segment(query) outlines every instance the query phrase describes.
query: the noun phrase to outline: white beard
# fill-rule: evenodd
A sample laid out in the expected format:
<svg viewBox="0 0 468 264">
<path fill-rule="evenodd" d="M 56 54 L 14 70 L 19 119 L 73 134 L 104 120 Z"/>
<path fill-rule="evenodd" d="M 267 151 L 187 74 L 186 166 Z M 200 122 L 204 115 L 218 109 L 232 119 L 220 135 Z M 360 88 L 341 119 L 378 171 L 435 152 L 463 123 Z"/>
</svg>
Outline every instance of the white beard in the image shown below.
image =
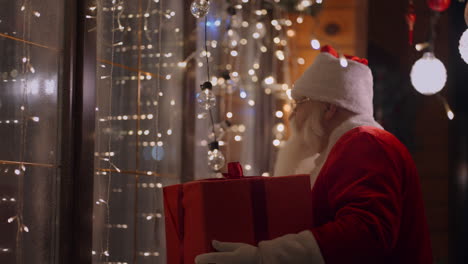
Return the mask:
<svg viewBox="0 0 468 264">
<path fill-rule="evenodd" d="M 301 174 L 310 174 L 316 166 L 315 161 L 319 156 L 319 151 L 323 136 L 323 131 L 322 127 L 315 116 L 312 116 L 306 120 L 301 131 L 297 131 L 293 118 L 291 122 L 290 126 L 291 130 L 291 138 L 279 149 L 277 157 L 274 172 L 274 176 L 281 176 Z"/>
</svg>

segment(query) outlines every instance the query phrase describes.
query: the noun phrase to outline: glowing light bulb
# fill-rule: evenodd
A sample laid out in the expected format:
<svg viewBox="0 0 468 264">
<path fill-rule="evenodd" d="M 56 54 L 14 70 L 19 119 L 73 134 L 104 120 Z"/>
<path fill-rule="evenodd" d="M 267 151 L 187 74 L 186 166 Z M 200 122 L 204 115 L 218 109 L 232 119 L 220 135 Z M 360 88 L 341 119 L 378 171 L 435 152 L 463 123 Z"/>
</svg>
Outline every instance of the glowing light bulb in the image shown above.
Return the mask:
<svg viewBox="0 0 468 264">
<path fill-rule="evenodd" d="M 241 124 L 239 125 L 238 126 L 238 131 L 242 133 L 244 133 L 246 129 L 245 125 Z"/>
<path fill-rule="evenodd" d="M 238 46 L 238 44 L 240 41 L 240 36 L 238 32 L 232 29 L 230 29 L 226 31 L 226 33 L 224 39 L 225 44 L 232 49 Z"/>
<path fill-rule="evenodd" d="M 213 92 L 209 89 L 204 89 L 203 91 L 197 94 L 197 101 L 200 107 L 204 109 L 204 110 L 208 110 L 211 109 L 216 106 L 216 98 Z"/>
<path fill-rule="evenodd" d="M 279 123 L 276 127 L 277 131 L 279 132 L 283 132 L 285 129 L 285 127 L 283 123 Z"/>
<path fill-rule="evenodd" d="M 205 118 L 209 115 L 205 112 L 197 114 L 197 119 L 201 120 L 202 119 L 207 119 Z"/>
<path fill-rule="evenodd" d="M 425 43 L 419 43 L 415 45 L 415 49 L 418 51 L 422 51 L 423 50 L 429 46 L 429 43 L 427 42 L 423 42 Z"/>
<path fill-rule="evenodd" d="M 459 51 L 463 60 L 467 63 L 468 63 L 468 28 L 462 35 L 459 41 Z"/>
<path fill-rule="evenodd" d="M 277 147 L 279 146 L 281 142 L 279 141 L 281 140 L 276 139 L 274 140 L 273 140 L 272 144 Z"/>
<path fill-rule="evenodd" d="M 286 92 L 286 96 L 287 95 L 289 100 L 292 100 L 292 94 L 291 96 L 292 89 L 288 89 Z"/>
<path fill-rule="evenodd" d="M 194 0 L 191 5 L 190 8 L 190 10 L 192 14 L 195 18 L 203 18 L 209 12 L 210 4 L 209 0 Z"/>
<path fill-rule="evenodd" d="M 284 52 L 281 50 L 277 50 L 275 53 L 276 56 L 278 60 L 283 61 L 285 59 Z"/>
<path fill-rule="evenodd" d="M 306 8 L 312 5 L 312 1 L 308 0 L 302 0 L 300 4 L 304 7 Z"/>
<path fill-rule="evenodd" d="M 266 28 L 263 22 L 257 22 L 253 28 L 252 36 L 254 39 L 258 39 L 263 38 L 266 34 Z"/>
<path fill-rule="evenodd" d="M 223 154 L 217 149 L 213 149 L 215 150 L 210 150 L 208 153 L 208 165 L 211 169 L 215 171 L 219 171 L 225 164 L 225 158 Z"/>
<path fill-rule="evenodd" d="M 434 56 L 433 52 L 426 52 L 420 59 L 416 61 L 411 70 L 410 76 L 411 78 L 411 82 L 415 89 L 422 94 L 427 95 L 432 95 L 440 91 L 444 86 L 446 82 L 447 78 L 447 74 L 446 69 L 442 62 Z"/>
<path fill-rule="evenodd" d="M 450 110 L 447 111 L 447 117 L 450 119 L 448 120 L 453 120 L 454 118 L 454 113 Z"/>
<path fill-rule="evenodd" d="M 318 40 L 314 38 L 314 39 L 311 40 L 311 47 L 316 50 L 320 49 L 320 45 L 321 47 L 319 40 Z"/>
<path fill-rule="evenodd" d="M 240 93 L 240 97 L 243 99 L 247 98 L 247 93 L 245 91 L 241 91 Z"/>
<path fill-rule="evenodd" d="M 340 57 L 340 65 L 344 68 L 346 68 L 348 66 L 348 62 L 346 58 L 342 55 Z"/>
<path fill-rule="evenodd" d="M 270 76 L 266 77 L 264 81 L 266 83 L 264 84 L 270 85 L 274 83 L 275 81 L 274 77 Z"/>
</svg>

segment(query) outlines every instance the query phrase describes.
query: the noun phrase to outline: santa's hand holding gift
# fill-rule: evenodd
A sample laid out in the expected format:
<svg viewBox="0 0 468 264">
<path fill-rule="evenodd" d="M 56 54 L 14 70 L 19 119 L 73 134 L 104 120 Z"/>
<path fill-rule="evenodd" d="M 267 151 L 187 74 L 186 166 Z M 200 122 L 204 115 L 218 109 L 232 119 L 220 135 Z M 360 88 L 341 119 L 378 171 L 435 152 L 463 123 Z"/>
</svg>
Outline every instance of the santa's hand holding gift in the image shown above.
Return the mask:
<svg viewBox="0 0 468 264">
<path fill-rule="evenodd" d="M 396 263 L 400 264 L 433 263 L 429 236 L 421 193 L 419 179 L 413 160 L 405 147 L 391 134 L 385 131 L 373 118 L 373 84 L 372 75 L 365 59 L 347 56 L 347 66 L 343 67 L 336 51 L 327 45 L 296 83 L 291 93 L 296 103 L 292 119 L 293 136 L 279 153 L 274 175 L 287 175 L 301 173 L 311 173 L 313 220 L 309 229 L 296 234 L 289 234 L 272 240 L 262 241 L 256 246 L 245 244 L 213 241 L 213 246 L 218 252 L 199 255 L 195 260 L 196 264 L 211 263 L 261 263 L 265 264 L 288 263 L 324 263 L 328 264 L 357 263 Z"/>
</svg>

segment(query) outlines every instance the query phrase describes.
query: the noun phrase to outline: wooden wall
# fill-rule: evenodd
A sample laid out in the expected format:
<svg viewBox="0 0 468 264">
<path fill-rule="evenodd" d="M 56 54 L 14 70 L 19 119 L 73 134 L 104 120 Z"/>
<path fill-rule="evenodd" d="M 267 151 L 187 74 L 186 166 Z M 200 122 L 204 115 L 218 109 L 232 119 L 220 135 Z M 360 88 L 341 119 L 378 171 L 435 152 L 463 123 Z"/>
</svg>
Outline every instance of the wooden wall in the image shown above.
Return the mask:
<svg viewBox="0 0 468 264">
<path fill-rule="evenodd" d="M 347 1 L 330 0 L 324 1 L 322 11 L 316 16 L 303 16 L 304 22 L 301 24 L 293 23 L 293 28 L 296 32 L 295 36 L 289 40 L 291 52 L 290 66 L 293 83 L 313 61 L 319 50 L 312 49 L 310 43 L 311 39 L 316 38 L 321 42 L 321 45 L 332 45 L 339 53 L 350 54 L 365 57 L 367 52 L 367 0 L 351 0 Z M 301 65 L 296 62 L 298 57 L 304 58 L 305 64 Z M 295 22 L 297 18 L 297 14 L 291 14 L 290 19 Z"/>
</svg>

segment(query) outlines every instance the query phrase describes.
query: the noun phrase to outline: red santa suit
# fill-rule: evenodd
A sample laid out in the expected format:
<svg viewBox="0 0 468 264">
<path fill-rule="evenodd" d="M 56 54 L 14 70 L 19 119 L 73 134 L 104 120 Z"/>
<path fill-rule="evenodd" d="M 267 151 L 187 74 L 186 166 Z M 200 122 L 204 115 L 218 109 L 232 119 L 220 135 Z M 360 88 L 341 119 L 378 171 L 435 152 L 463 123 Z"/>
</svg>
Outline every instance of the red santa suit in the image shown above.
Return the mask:
<svg viewBox="0 0 468 264">
<path fill-rule="evenodd" d="M 329 46 L 325 46 L 312 64 L 296 82 L 292 92 L 292 97 L 297 100 L 305 97 L 333 104 L 357 114 L 339 125 L 330 135 L 326 149 L 315 162 L 316 165 L 311 174 L 313 206 L 313 218 L 312 228 L 297 234 L 292 234 L 269 241 L 260 242 L 259 247 L 262 263 L 324 263 L 328 264 L 357 263 L 363 264 L 370 263 L 433 263 L 429 236 L 418 176 L 413 160 L 404 146 L 392 135 L 384 130 L 373 118 L 373 78 L 366 59 L 346 55 L 346 64 L 341 63 L 339 53 Z"/>
<path fill-rule="evenodd" d="M 428 231 L 418 176 L 413 160 L 405 147 L 391 134 L 382 129 L 370 118 L 358 116 L 343 123 L 331 134 L 327 150 L 323 154 L 323 160 L 319 162 L 311 176 L 313 205 L 313 221 L 311 229 L 297 234 L 288 235 L 274 240 L 259 243 L 263 263 L 313 263 L 340 264 L 344 263 L 375 264 L 395 263 L 402 264 L 432 263 L 432 256 Z M 291 254 L 296 254 L 296 259 L 291 262 Z"/>
<path fill-rule="evenodd" d="M 383 130 L 369 126 L 362 126 L 352 129 L 341 136 L 329 153 L 312 189 L 314 220 L 312 231 L 326 263 L 412 263 L 432 263 L 432 257 L 429 236 L 421 193 L 419 179 L 413 160 L 404 146 L 391 134 Z"/>
</svg>

